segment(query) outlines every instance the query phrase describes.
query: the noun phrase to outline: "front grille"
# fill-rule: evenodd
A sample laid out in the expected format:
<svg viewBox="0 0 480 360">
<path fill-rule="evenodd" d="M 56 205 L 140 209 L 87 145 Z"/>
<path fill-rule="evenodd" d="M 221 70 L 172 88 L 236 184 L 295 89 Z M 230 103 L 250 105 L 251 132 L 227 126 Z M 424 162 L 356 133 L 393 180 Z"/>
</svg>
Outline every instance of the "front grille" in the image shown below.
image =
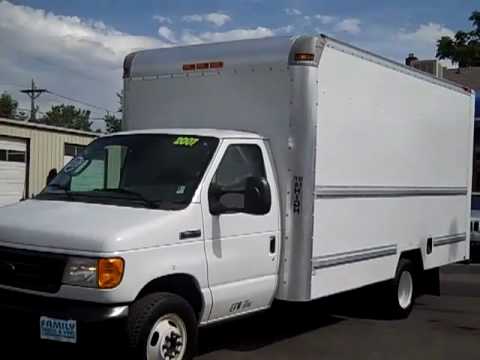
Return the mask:
<svg viewBox="0 0 480 360">
<path fill-rule="evenodd" d="M 43 292 L 52 293 L 57 292 L 60 288 L 64 270 L 66 263 L 66 256 L 39 252 L 0 247 L 0 284 L 13 287 Z"/>
</svg>

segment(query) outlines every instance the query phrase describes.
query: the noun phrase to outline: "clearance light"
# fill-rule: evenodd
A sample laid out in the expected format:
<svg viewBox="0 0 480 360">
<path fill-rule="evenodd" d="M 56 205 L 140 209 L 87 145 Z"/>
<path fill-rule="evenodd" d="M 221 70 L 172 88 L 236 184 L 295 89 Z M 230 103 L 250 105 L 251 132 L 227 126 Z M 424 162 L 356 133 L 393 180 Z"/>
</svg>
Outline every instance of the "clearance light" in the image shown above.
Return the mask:
<svg viewBox="0 0 480 360">
<path fill-rule="evenodd" d="M 199 70 L 205 70 L 209 69 L 209 63 L 197 63 L 196 65 L 196 69 Z"/>
<path fill-rule="evenodd" d="M 185 71 L 192 71 L 196 69 L 196 68 L 195 64 L 184 64 L 182 68 L 184 72 Z"/>
<path fill-rule="evenodd" d="M 213 69 L 218 69 L 223 68 L 223 64 L 224 65 L 222 61 L 219 61 L 215 62 L 211 62 L 210 64 L 210 68 Z"/>
<path fill-rule="evenodd" d="M 314 54 L 310 53 L 296 53 L 294 59 L 295 57 L 295 61 L 314 61 Z"/>
<path fill-rule="evenodd" d="M 182 70 L 185 71 L 192 71 L 199 70 L 199 71 L 212 69 L 213 70 L 220 69 L 224 67 L 224 65 L 223 61 L 216 61 L 212 62 L 207 62 L 192 64 L 183 64 L 182 66 Z"/>
</svg>

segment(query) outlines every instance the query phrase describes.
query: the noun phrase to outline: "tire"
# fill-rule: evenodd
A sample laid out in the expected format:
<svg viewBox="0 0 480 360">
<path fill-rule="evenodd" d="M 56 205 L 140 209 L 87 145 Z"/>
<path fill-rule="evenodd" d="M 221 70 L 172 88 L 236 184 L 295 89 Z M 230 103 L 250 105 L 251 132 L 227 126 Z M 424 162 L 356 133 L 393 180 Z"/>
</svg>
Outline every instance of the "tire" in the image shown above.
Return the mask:
<svg viewBox="0 0 480 360">
<path fill-rule="evenodd" d="M 416 280 L 414 268 L 412 261 L 407 259 L 400 259 L 397 268 L 395 278 L 388 283 L 386 287 L 387 304 L 387 316 L 394 319 L 403 319 L 408 317 L 412 310 L 416 293 Z"/>
<path fill-rule="evenodd" d="M 130 306 L 127 326 L 128 346 L 134 360 L 188 360 L 192 359 L 196 351 L 198 328 L 198 321 L 193 309 L 189 303 L 181 297 L 170 293 L 152 293 L 141 298 Z"/>
</svg>

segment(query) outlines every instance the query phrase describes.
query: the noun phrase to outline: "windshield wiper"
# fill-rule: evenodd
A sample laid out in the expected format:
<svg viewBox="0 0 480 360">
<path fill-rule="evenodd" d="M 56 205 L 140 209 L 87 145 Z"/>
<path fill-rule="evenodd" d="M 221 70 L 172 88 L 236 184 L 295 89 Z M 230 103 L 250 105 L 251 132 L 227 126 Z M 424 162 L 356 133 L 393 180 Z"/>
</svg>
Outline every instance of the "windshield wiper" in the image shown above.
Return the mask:
<svg viewBox="0 0 480 360">
<path fill-rule="evenodd" d="M 142 194 L 138 192 L 131 190 L 123 188 L 107 188 L 103 189 L 95 189 L 92 191 L 99 192 L 106 192 L 122 194 L 131 195 L 135 197 L 140 200 L 149 207 L 152 208 L 158 208 L 158 206 L 156 202 L 152 200 L 149 199 Z"/>
</svg>

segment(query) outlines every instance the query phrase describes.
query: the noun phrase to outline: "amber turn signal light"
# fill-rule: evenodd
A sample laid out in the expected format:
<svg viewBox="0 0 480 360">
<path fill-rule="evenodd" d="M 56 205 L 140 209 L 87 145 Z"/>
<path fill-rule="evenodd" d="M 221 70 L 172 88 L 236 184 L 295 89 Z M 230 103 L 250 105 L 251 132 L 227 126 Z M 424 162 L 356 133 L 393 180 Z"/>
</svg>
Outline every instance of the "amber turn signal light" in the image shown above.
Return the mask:
<svg viewBox="0 0 480 360">
<path fill-rule="evenodd" d="M 124 271 L 124 260 L 121 258 L 107 258 L 98 260 L 98 287 L 101 289 L 110 289 L 114 288 L 118 286 L 122 280 Z"/>
</svg>

